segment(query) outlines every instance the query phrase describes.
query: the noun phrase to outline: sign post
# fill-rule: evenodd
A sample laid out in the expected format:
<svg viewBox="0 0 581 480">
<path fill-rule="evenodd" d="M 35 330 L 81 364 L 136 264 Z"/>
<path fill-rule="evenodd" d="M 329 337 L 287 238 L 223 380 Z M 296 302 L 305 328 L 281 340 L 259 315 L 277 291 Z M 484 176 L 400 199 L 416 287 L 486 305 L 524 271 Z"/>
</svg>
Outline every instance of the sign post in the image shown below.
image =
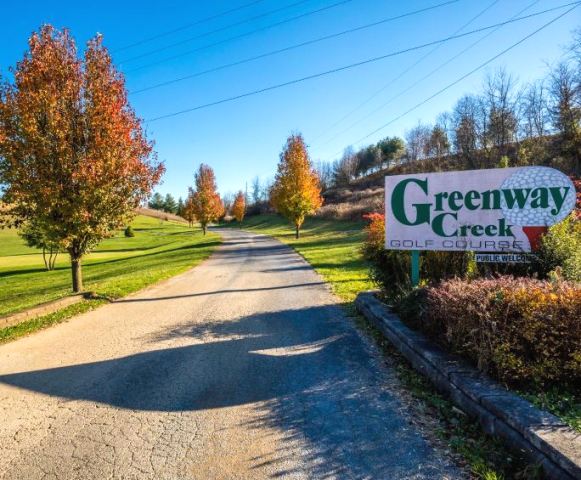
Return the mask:
<svg viewBox="0 0 581 480">
<path fill-rule="evenodd" d="M 411 279 L 412 287 L 417 287 L 419 284 L 419 280 L 420 252 L 419 250 L 411 250 Z"/>
</svg>

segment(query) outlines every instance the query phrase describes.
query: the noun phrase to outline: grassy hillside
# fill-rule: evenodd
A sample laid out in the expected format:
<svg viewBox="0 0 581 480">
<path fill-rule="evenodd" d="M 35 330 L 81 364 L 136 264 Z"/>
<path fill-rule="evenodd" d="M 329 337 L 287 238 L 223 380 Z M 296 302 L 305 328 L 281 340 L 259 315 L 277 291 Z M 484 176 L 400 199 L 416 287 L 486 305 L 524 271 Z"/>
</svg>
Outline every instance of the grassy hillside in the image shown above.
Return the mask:
<svg viewBox="0 0 581 480">
<path fill-rule="evenodd" d="M 139 215 L 131 224 L 136 237 L 126 238 L 121 230 L 111 238 L 104 241 L 84 259 L 83 268 L 85 289 L 109 297 L 116 298 L 138 290 L 148 285 L 186 270 L 208 257 L 219 241 L 219 236 L 210 233 L 204 238 L 199 229 L 192 230 L 183 224 Z M 0 230 L 0 315 L 12 313 L 65 296 L 71 292 L 71 278 L 68 255 L 60 254 L 53 272 L 45 271 L 40 251 L 26 246 L 14 230 Z"/>
<path fill-rule="evenodd" d="M 373 288 L 368 276 L 368 270 L 360 252 L 360 247 L 363 240 L 364 222 L 328 220 L 313 218 L 307 219 L 302 229 L 302 237 L 296 241 L 294 237 L 294 230 L 284 218 L 274 214 L 267 214 L 249 217 L 242 223 L 241 228 L 273 236 L 291 246 L 308 261 L 325 280 L 330 283 L 335 293 L 346 301 L 352 301 L 359 291 Z M 229 224 L 237 228 L 238 224 Z"/>
</svg>

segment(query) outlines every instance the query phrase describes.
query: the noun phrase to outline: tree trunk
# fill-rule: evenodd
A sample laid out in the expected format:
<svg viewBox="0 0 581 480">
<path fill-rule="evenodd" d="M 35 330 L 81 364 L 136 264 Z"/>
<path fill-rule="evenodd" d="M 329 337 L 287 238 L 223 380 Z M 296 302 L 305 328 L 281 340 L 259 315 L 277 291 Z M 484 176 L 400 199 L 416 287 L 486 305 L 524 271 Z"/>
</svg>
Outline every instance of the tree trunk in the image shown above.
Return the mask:
<svg viewBox="0 0 581 480">
<path fill-rule="evenodd" d="M 50 265 L 51 264 L 47 263 L 46 252 L 46 247 L 43 247 L 42 249 L 42 253 L 43 259 L 45 266 L 46 270 L 49 271 L 50 269 Z M 50 260 L 49 261 L 50 263 Z"/>
<path fill-rule="evenodd" d="M 50 252 L 49 264 L 51 272 L 53 270 L 54 270 L 57 257 L 59 252 L 57 248 L 53 253 L 53 249 L 51 247 Z"/>
<path fill-rule="evenodd" d="M 205 237 L 207 230 L 207 226 L 204 222 L 202 225 L 203 234 Z"/>
<path fill-rule="evenodd" d="M 71 257 L 72 280 L 73 286 L 73 292 L 76 293 L 82 292 L 83 288 L 82 276 L 81 261 L 81 257 L 75 258 Z"/>
<path fill-rule="evenodd" d="M 300 237 L 300 227 L 297 223 L 295 226 L 295 239 L 299 239 Z"/>
</svg>

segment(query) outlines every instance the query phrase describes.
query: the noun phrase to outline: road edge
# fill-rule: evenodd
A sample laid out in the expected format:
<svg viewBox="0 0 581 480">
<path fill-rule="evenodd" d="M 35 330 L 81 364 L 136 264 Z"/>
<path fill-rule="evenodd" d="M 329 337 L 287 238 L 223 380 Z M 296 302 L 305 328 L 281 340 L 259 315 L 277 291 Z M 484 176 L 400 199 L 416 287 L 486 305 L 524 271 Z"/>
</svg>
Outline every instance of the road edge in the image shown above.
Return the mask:
<svg viewBox="0 0 581 480">
<path fill-rule="evenodd" d="M 581 436 L 554 415 L 543 411 L 484 376 L 479 371 L 435 346 L 421 334 L 410 329 L 383 303 L 378 299 L 373 291 L 359 293 L 355 301 L 356 309 L 389 340 L 395 347 L 419 372 L 430 380 L 438 390 L 448 395 L 450 399 L 464 411 L 478 420 L 485 432 L 503 438 L 510 447 L 522 450 L 532 461 L 541 464 L 548 479 L 573 480 L 581 477 L 581 463 L 578 458 L 580 449 L 575 446 L 581 442 Z"/>
</svg>

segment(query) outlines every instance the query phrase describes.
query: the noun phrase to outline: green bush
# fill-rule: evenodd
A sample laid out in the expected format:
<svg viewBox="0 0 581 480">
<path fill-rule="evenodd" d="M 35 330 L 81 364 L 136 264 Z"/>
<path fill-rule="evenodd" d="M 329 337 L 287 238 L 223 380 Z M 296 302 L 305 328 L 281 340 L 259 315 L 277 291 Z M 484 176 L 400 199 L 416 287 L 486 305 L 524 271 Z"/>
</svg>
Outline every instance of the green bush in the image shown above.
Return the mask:
<svg viewBox="0 0 581 480">
<path fill-rule="evenodd" d="M 131 226 L 127 226 L 124 232 L 124 236 L 130 238 L 135 237 L 135 233 Z"/>
<path fill-rule="evenodd" d="M 570 385 L 577 388 L 581 385 L 581 287 L 577 283 L 562 281 L 554 282 L 523 278 L 501 277 L 494 279 L 479 279 L 471 281 L 456 279 L 444 281 L 436 286 L 427 287 L 417 292 L 401 305 L 402 317 L 452 351 L 471 359 L 481 370 L 512 386 L 545 387 L 552 385 Z"/>
<path fill-rule="evenodd" d="M 576 213 L 574 212 L 563 221 L 549 228 L 548 233 L 542 237 L 539 250 L 537 253 L 538 263 L 537 268 L 540 274 L 544 277 L 548 276 L 558 268 L 561 272 L 564 279 L 581 283 L 581 222 L 576 217 Z"/>
<path fill-rule="evenodd" d="M 370 222 L 366 229 L 366 239 L 362 248 L 363 256 L 369 263 L 371 278 L 384 292 L 390 299 L 398 299 L 409 292 L 411 285 L 411 256 L 409 251 L 389 250 L 384 249 L 384 240 L 385 224 L 384 215 L 375 213 L 364 217 Z M 459 277 L 463 278 L 472 275 L 476 270 L 476 265 L 474 261 L 474 255 L 470 252 L 452 252 L 428 251 L 422 253 L 420 263 L 420 276 L 423 282 L 435 283 L 448 278 Z"/>
</svg>

